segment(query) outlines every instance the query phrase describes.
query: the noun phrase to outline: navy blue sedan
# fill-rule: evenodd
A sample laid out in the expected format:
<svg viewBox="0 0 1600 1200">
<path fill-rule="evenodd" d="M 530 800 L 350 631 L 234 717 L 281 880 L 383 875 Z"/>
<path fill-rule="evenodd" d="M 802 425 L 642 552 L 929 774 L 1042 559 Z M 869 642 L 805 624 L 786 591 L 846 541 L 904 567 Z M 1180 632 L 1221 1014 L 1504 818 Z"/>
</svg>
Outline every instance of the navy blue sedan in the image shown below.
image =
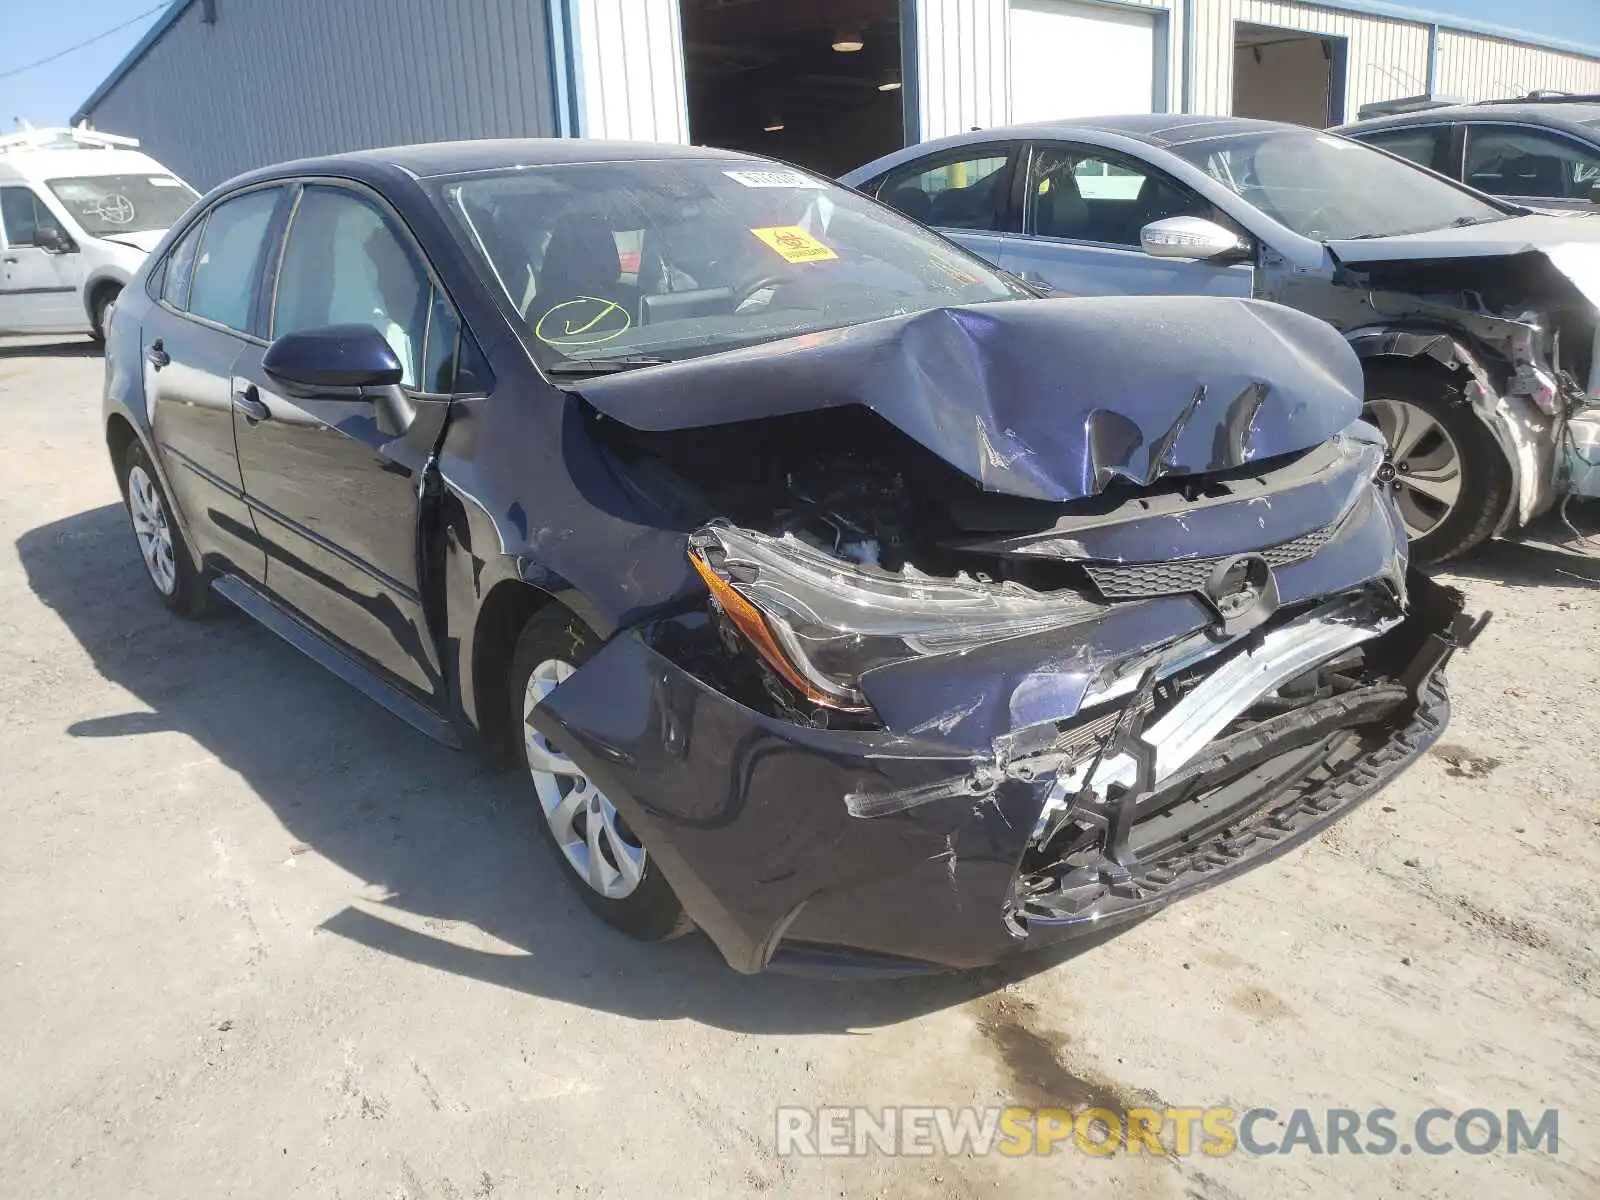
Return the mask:
<svg viewBox="0 0 1600 1200">
<path fill-rule="evenodd" d="M 199 616 L 219 595 L 425 733 L 515 766 L 557 865 L 600 919 L 649 941 L 701 928 L 740 971 L 821 958 L 966 967 L 1144 913 L 1284 851 L 1380 789 L 1438 736 L 1449 710 L 1441 666 L 1471 632 L 1458 595 L 1411 572 L 1379 435 L 1360 421 L 1361 367 L 1341 336 L 1316 318 L 1261 301 L 1215 298 L 1041 299 L 1009 276 L 875 201 L 767 159 L 701 149 L 558 141 L 439 144 L 287 163 L 222 184 L 179 221 L 117 304 L 108 339 L 104 432 L 155 596 L 177 615 Z"/>
</svg>

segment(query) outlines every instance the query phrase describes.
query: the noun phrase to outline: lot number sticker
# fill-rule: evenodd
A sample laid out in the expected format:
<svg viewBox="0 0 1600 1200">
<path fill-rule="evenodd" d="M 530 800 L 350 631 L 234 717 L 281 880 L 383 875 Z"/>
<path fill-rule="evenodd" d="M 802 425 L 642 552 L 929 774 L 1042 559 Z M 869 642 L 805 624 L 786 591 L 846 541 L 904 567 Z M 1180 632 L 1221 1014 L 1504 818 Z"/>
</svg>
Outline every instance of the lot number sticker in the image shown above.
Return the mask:
<svg viewBox="0 0 1600 1200">
<path fill-rule="evenodd" d="M 825 186 L 822 182 L 799 172 L 779 169 L 780 170 L 728 170 L 723 172 L 724 175 L 748 188 L 798 188 L 820 190 Z"/>
<path fill-rule="evenodd" d="M 837 259 L 838 255 L 830 248 L 797 226 L 754 228 L 749 231 L 790 263 L 804 263 Z"/>
</svg>

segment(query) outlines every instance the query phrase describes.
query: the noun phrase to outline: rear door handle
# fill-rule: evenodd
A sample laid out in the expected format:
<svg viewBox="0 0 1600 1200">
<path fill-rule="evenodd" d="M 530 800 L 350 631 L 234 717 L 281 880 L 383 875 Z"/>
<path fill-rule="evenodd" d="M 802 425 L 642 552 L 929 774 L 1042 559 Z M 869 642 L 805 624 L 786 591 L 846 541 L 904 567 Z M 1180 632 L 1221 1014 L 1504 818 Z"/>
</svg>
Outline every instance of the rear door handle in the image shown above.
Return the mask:
<svg viewBox="0 0 1600 1200">
<path fill-rule="evenodd" d="M 253 425 L 270 418 L 271 412 L 267 405 L 261 400 L 256 386 L 242 381 L 235 381 L 232 400 L 233 405 L 245 418 L 248 424 Z"/>
<path fill-rule="evenodd" d="M 13 256 L 6 256 L 3 260 L 4 263 L 11 264 L 16 264 L 18 261 L 17 257 Z"/>
<path fill-rule="evenodd" d="M 170 355 L 165 351 L 162 339 L 156 339 L 149 347 L 146 352 L 146 358 L 154 369 L 158 371 L 170 364 Z"/>
</svg>

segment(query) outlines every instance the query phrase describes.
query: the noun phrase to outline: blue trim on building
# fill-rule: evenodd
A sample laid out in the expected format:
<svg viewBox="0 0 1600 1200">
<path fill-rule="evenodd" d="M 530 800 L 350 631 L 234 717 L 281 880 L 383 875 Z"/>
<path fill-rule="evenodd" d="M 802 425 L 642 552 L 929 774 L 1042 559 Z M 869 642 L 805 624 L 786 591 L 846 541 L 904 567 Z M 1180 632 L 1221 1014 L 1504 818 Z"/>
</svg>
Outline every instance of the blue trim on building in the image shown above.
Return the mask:
<svg viewBox="0 0 1600 1200">
<path fill-rule="evenodd" d="M 195 0 L 172 0 L 171 5 L 150 27 L 135 46 L 100 84 L 71 117 L 71 124 L 76 125 L 88 117 L 92 111 L 121 80 L 165 34 Z"/>
<path fill-rule="evenodd" d="M 1483 35 L 1541 49 L 1570 53 L 1600 59 L 1600 45 L 1579 43 L 1544 36 L 1504 26 L 1453 16 L 1447 13 L 1388 3 L 1383 0 L 1291 0 L 1307 7 L 1346 12 L 1395 20 L 1415 24 L 1436 25 L 1444 31 Z"/>
</svg>

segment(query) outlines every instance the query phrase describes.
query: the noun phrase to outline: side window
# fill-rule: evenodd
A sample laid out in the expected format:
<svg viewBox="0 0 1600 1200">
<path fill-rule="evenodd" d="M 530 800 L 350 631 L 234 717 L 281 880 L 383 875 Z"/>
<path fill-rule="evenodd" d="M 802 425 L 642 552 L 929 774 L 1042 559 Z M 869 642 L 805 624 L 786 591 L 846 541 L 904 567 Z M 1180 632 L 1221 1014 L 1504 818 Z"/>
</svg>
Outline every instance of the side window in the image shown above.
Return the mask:
<svg viewBox="0 0 1600 1200">
<path fill-rule="evenodd" d="M 1008 227 L 1007 214 L 1014 154 L 996 147 L 976 148 L 960 158 L 945 157 L 930 164 L 926 159 L 902 166 L 886 175 L 877 193 L 878 199 L 917 221 L 937 227 L 977 230 L 1002 231 Z"/>
<path fill-rule="evenodd" d="M 403 366 L 402 386 L 432 390 L 442 374 L 449 371 L 455 355 L 455 336 L 447 330 L 456 317 L 436 312 L 430 278 L 406 241 L 393 229 L 382 209 L 364 197 L 345 189 L 307 186 L 292 220 L 279 273 L 271 335 L 340 324 L 369 324 L 387 339 Z"/>
<path fill-rule="evenodd" d="M 1449 129 L 1446 125 L 1416 129 L 1408 128 L 1361 135 L 1360 140 L 1407 159 L 1429 169 L 1439 170 L 1441 135 L 1448 137 Z"/>
<path fill-rule="evenodd" d="M 1133 160 L 1086 147 L 1050 146 L 1040 147 L 1031 158 L 1026 195 L 1025 231 L 1035 236 L 1059 238 L 1138 248 L 1142 228 L 1153 221 L 1180 215 L 1196 216 L 1229 224 L 1213 205 L 1163 174 Z"/>
<path fill-rule="evenodd" d="M 261 256 L 272 216 L 283 190 L 271 188 L 228 199 L 212 209 L 205 222 L 192 269 L 187 308 L 190 313 L 238 331 L 249 331 Z"/>
<path fill-rule="evenodd" d="M 1596 183 L 1600 181 L 1600 156 L 1595 150 L 1559 135 L 1513 126 L 1472 125 L 1467 128 L 1465 182 L 1477 189 L 1501 196 L 1592 200 Z"/>
<path fill-rule="evenodd" d="M 189 298 L 190 285 L 195 258 L 207 219 L 202 217 L 185 235 L 169 254 L 163 269 L 164 277 L 161 295 L 165 301 L 180 311 L 187 310 Z"/>
<path fill-rule="evenodd" d="M 64 233 L 60 223 L 28 187 L 22 186 L 0 187 L 0 223 L 4 230 L 6 244 L 11 247 L 28 247 L 37 245 L 37 235 L 40 229 L 51 229 Z"/>
</svg>

